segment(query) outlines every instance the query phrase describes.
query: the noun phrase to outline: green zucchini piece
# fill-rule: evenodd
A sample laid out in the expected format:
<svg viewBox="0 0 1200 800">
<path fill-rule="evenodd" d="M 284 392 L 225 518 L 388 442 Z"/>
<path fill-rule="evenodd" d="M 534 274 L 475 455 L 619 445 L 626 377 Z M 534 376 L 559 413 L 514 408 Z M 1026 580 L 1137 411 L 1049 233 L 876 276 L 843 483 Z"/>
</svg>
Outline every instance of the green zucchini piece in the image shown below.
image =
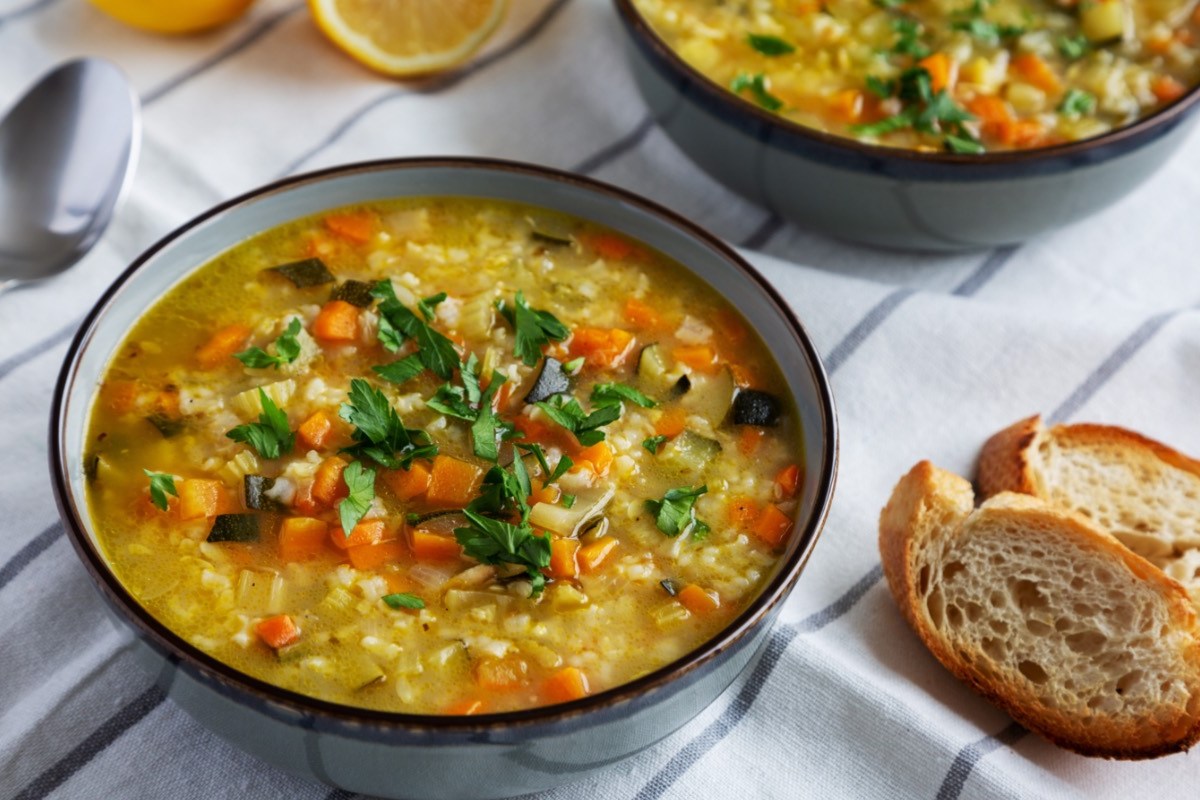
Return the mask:
<svg viewBox="0 0 1200 800">
<path fill-rule="evenodd" d="M 660 450 L 657 459 L 659 463 L 676 472 L 682 477 L 697 479 L 703 476 L 709 464 L 722 450 L 721 444 L 714 439 L 708 438 L 689 430 L 685 430 Z"/>
<path fill-rule="evenodd" d="M 360 308 L 366 308 L 372 305 L 374 298 L 371 293 L 373 285 L 355 280 L 346 280 L 333 289 L 330 299 L 343 301 Z"/>
<path fill-rule="evenodd" d="M 171 418 L 159 413 L 149 415 L 144 419 L 156 428 L 164 438 L 171 438 L 181 432 L 184 427 L 184 422 L 180 419 Z"/>
<path fill-rule="evenodd" d="M 766 427 L 773 427 L 779 424 L 782 412 L 782 405 L 776 397 L 766 392 L 750 389 L 745 389 L 738 392 L 733 404 L 733 423 L 737 425 L 748 425 Z"/>
<path fill-rule="evenodd" d="M 246 474 L 243 478 L 244 499 L 247 508 L 260 511 L 271 511 L 280 509 L 280 504 L 265 493 L 274 486 L 275 480 L 261 475 L 253 474 Z"/>
<path fill-rule="evenodd" d="M 714 375 L 692 374 L 690 378 L 690 390 L 677 401 L 690 413 L 696 414 L 707 419 L 714 429 L 719 427 L 725 420 L 734 401 L 736 385 L 731 372 L 727 368 Z"/>
<path fill-rule="evenodd" d="M 278 273 L 290 281 L 298 288 L 306 288 L 335 282 L 335 277 L 328 269 L 322 260 L 318 258 L 310 258 L 271 268 L 267 271 Z"/>
<path fill-rule="evenodd" d="M 207 538 L 208 542 L 216 543 L 227 542 L 257 542 L 260 538 L 260 518 L 258 514 L 248 513 L 221 514 L 215 518 L 213 526 Z"/>
<path fill-rule="evenodd" d="M 570 381 L 564 370 L 561 362 L 551 357 L 544 357 L 542 369 L 529 392 L 524 399 L 525 404 L 548 400 L 551 396 L 568 392 L 570 388 Z"/>
<path fill-rule="evenodd" d="M 531 238 L 549 244 L 561 246 L 573 244 L 572 236 L 574 225 L 566 218 L 544 213 L 526 218 L 531 227 Z"/>
<path fill-rule="evenodd" d="M 679 383 L 679 379 L 674 379 L 668 375 L 668 363 L 659 344 L 650 344 L 643 348 L 639 354 L 635 372 L 639 388 L 647 395 L 658 400 L 670 399 L 675 396 L 675 388 Z"/>
</svg>

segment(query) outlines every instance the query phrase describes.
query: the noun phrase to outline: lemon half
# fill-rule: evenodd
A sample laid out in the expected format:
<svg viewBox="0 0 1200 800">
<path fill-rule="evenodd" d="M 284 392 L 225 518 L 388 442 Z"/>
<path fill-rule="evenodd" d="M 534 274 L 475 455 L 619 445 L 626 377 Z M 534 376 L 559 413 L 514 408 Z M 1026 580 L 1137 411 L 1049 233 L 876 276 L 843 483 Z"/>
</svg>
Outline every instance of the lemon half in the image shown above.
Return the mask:
<svg viewBox="0 0 1200 800">
<path fill-rule="evenodd" d="M 110 16 L 128 25 L 157 33 L 174 34 L 184 34 L 197 32 L 229 22 L 243 14 L 255 0 L 89 0 L 93 5 Z"/>
</svg>

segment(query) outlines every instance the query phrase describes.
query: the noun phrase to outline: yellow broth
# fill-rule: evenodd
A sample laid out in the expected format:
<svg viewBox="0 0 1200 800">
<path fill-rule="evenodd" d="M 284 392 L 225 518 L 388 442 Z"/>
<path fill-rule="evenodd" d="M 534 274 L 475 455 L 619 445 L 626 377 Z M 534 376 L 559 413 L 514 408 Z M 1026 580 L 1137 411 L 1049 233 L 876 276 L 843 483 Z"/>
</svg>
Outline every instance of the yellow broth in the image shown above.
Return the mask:
<svg viewBox="0 0 1200 800">
<path fill-rule="evenodd" d="M 195 646 L 248 675 L 324 700 L 387 711 L 456 714 L 502 711 L 561 702 L 620 685 L 677 659 L 712 637 L 757 595 L 791 534 L 803 453 L 799 427 L 776 365 L 749 325 L 714 291 L 657 252 L 599 227 L 534 208 L 495 202 L 438 198 L 377 203 L 290 223 L 238 245 L 183 280 L 137 322 L 112 359 L 96 397 L 87 435 L 88 499 L 100 543 L 117 576 L 147 611 Z M 381 462 L 355 445 L 359 386 L 376 393 L 412 433 L 411 447 L 433 444 L 408 464 L 386 463 L 407 451 L 388 441 Z M 512 311 L 519 291 L 532 311 L 560 321 L 568 335 L 531 344 L 533 366 L 517 353 L 514 326 L 496 306 Z M 502 557 L 456 538 L 473 528 L 460 509 L 469 505 L 488 526 L 520 527 L 533 554 Z M 573 375 L 550 410 L 525 401 L 551 357 Z M 620 416 L 576 434 L 554 417 L 569 396 L 589 415 L 602 409 L 607 395 Z M 229 432 L 265 422 L 259 389 L 286 419 L 275 458 L 268 443 Z M 299 288 L 272 267 L 318 258 L 338 281 Z M 449 338 L 457 368 L 444 379 L 419 363 L 433 335 Z M 493 417 L 512 440 L 475 425 L 485 402 L 468 394 L 464 371 L 489 387 Z M 389 287 L 402 312 L 372 296 L 330 300 L 348 280 Z M 419 372 L 398 384 L 387 381 L 372 368 L 415 357 Z M 516 487 L 489 509 L 480 497 L 502 469 Z M 566 455 L 574 465 L 549 485 L 538 457 L 512 442 L 539 444 L 552 473 Z M 637 390 L 614 399 L 596 386 L 614 383 Z M 428 328 L 409 337 L 382 320 Z M 263 497 L 247 482 L 273 481 Z"/>
</svg>

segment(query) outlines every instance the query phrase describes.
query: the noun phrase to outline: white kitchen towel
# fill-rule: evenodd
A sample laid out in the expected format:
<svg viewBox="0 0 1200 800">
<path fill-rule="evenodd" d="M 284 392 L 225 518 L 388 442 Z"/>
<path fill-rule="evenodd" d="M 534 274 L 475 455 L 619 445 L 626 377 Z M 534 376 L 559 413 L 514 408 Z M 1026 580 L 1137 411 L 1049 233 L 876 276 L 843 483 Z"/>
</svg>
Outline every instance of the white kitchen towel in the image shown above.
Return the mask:
<svg viewBox="0 0 1200 800">
<path fill-rule="evenodd" d="M 502 30 L 470 66 L 417 84 L 392 82 L 362 69 L 323 40 L 300 1 L 260 0 L 246 17 L 209 35 L 165 39 L 123 28 L 79 0 L 0 0 L 0 108 L 51 66 L 74 55 L 104 55 L 126 70 L 144 103 L 143 153 L 131 195 L 98 248 L 66 276 L 0 296 L 0 796 L 26 798 L 344 798 L 350 794 L 283 773 L 217 738 L 164 698 L 121 645 L 61 530 L 45 473 L 47 405 L 67 341 L 104 287 L 148 244 L 214 203 L 286 174 L 352 161 L 407 155 L 488 155 L 578 170 L 654 198 L 746 250 L 792 305 L 824 354 L 836 393 L 842 433 L 840 476 L 831 518 L 760 662 L 693 723 L 618 769 L 544 797 L 598 799 L 864 797 L 909 798 L 1195 798 L 1200 753 L 1141 763 L 1115 763 L 1077 757 L 1030 735 L 949 676 L 911 635 L 883 586 L 875 542 L 877 514 L 898 477 L 921 457 L 968 475 L 979 446 L 991 432 L 1037 410 L 1057 420 L 1092 420 L 1126 425 L 1200 454 L 1195 398 L 1200 397 L 1200 225 L 1200 153 L 1195 136 L 1163 171 L 1096 218 L 1017 247 L 982 253 L 930 256 L 864 249 L 786 224 L 721 188 L 682 156 L 651 121 L 622 58 L 623 33 L 608 0 L 515 0 Z"/>
</svg>

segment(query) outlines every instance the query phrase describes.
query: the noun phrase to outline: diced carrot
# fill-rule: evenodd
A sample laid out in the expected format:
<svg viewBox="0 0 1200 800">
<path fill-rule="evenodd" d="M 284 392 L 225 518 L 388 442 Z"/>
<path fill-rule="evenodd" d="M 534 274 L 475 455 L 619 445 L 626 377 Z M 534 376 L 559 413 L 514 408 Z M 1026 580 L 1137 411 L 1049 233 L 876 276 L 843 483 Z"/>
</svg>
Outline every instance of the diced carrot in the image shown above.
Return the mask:
<svg viewBox="0 0 1200 800">
<path fill-rule="evenodd" d="M 550 704 L 567 702 L 587 696 L 590 692 L 587 677 L 582 671 L 574 667 L 565 667 L 551 674 L 541 685 L 541 696 Z"/>
<path fill-rule="evenodd" d="M 749 335 L 745 322 L 737 313 L 729 309 L 721 309 L 715 316 L 715 329 L 720 341 L 735 347 L 745 342 Z"/>
<path fill-rule="evenodd" d="M 366 544 L 349 548 L 346 552 L 352 566 L 356 569 L 364 571 L 376 570 L 400 560 L 405 556 L 405 546 L 400 540 L 389 540 L 373 544 Z"/>
<path fill-rule="evenodd" d="M 741 453 L 746 456 L 752 455 L 756 450 L 765 437 L 765 431 L 761 428 L 750 426 L 744 426 L 740 432 L 738 446 Z"/>
<path fill-rule="evenodd" d="M 318 514 L 322 511 L 322 505 L 313 498 L 312 493 L 312 482 L 300 484 L 297 489 L 292 502 L 292 507 L 302 514 L 310 516 Z"/>
<path fill-rule="evenodd" d="M 201 346 L 196 352 L 196 361 L 203 369 L 211 369 L 220 365 L 228 359 L 235 353 L 243 349 L 250 337 L 252 331 L 247 325 L 236 323 L 222 328 L 215 332 L 206 343 Z"/>
<path fill-rule="evenodd" d="M 574 332 L 569 344 L 571 353 L 576 356 L 583 356 L 589 366 L 605 368 L 615 368 L 621 365 L 633 349 L 635 338 L 633 334 L 621 329 L 581 328 Z"/>
<path fill-rule="evenodd" d="M 1006 126 L 1002 138 L 1005 143 L 1017 148 L 1028 148 L 1041 144 L 1045 138 L 1046 132 L 1044 125 L 1036 119 L 1015 119 Z"/>
<path fill-rule="evenodd" d="M 801 474 L 801 467 L 797 464 L 790 464 L 779 471 L 775 479 L 775 484 L 777 495 L 780 499 L 791 499 L 795 497 L 799 489 Z"/>
<path fill-rule="evenodd" d="M 847 89 L 835 93 L 827 99 L 827 109 L 830 116 L 837 121 L 849 124 L 860 121 L 864 108 L 864 94 L 854 89 Z"/>
<path fill-rule="evenodd" d="M 189 520 L 215 516 L 233 511 L 235 506 L 230 494 L 223 483 L 219 480 L 199 479 L 187 479 L 178 482 L 176 487 L 179 494 L 179 511 L 181 520 Z"/>
<path fill-rule="evenodd" d="M 409 542 L 414 558 L 421 561 L 458 559 L 462 557 L 462 549 L 455 537 L 431 533 L 417 528 L 409 531 Z"/>
<path fill-rule="evenodd" d="M 484 700 L 475 698 L 467 698 L 456 702 L 445 708 L 443 712 L 445 715 L 466 716 L 475 715 L 483 712 L 486 706 Z"/>
<path fill-rule="evenodd" d="M 751 498 L 738 496 L 731 499 L 726 511 L 728 522 L 732 527 L 745 530 L 750 528 L 759 515 L 757 504 Z"/>
<path fill-rule="evenodd" d="M 310 450 L 321 450 L 330 438 L 333 428 L 333 422 L 329 414 L 322 410 L 318 410 L 309 416 L 299 427 L 296 432 L 301 443 Z"/>
<path fill-rule="evenodd" d="M 439 454 L 433 461 L 430 483 L 425 497 L 431 505 L 462 508 L 466 506 L 474 496 L 483 476 L 483 471 L 480 467 L 459 459 Z"/>
<path fill-rule="evenodd" d="M 547 485 L 537 478 L 532 481 L 532 491 L 529 497 L 529 504 L 541 502 L 554 504 L 558 501 L 562 493 L 560 487 L 554 484 Z"/>
<path fill-rule="evenodd" d="M 655 423 L 655 434 L 672 438 L 682 433 L 686 426 L 687 411 L 679 405 L 666 409 Z"/>
<path fill-rule="evenodd" d="M 339 456 L 331 456 L 323 461 L 316 471 L 312 486 L 312 496 L 315 501 L 329 507 L 348 496 L 349 491 L 342 476 L 343 472 L 348 465 L 347 461 Z"/>
<path fill-rule="evenodd" d="M 606 475 L 613 460 L 613 451 L 607 441 L 601 441 L 580 451 L 576 460 L 576 467 L 585 464 L 590 464 L 591 471 L 598 476 Z"/>
<path fill-rule="evenodd" d="M 325 226 L 333 233 L 349 241 L 359 244 L 369 242 L 375 232 L 375 216 L 368 212 L 344 214 L 331 214 L 325 217 L 323 221 Z"/>
<path fill-rule="evenodd" d="M 625 303 L 623 313 L 624 319 L 636 328 L 647 330 L 652 330 L 660 328 L 662 324 L 662 320 L 658 312 L 651 306 L 631 296 Z"/>
<path fill-rule="evenodd" d="M 611 260 L 620 260 L 628 258 L 638 251 L 637 247 L 630 241 L 618 235 L 606 233 L 601 233 L 584 237 L 585 242 L 595 250 L 600 257 Z"/>
<path fill-rule="evenodd" d="M 998 96 L 990 95 L 979 95 L 967 102 L 967 109 L 980 120 L 982 133 L 985 138 L 1004 142 L 1008 128 L 1013 121 L 1013 113 L 1007 102 Z"/>
<path fill-rule="evenodd" d="M 115 414 L 120 415 L 131 413 L 136 407 L 139 394 L 139 387 L 137 382 L 128 380 L 105 381 L 101 390 L 105 407 Z"/>
<path fill-rule="evenodd" d="M 431 484 L 431 474 L 429 469 L 424 463 L 414 461 L 408 469 L 387 470 L 382 473 L 382 479 L 400 501 L 408 501 L 425 494 Z"/>
<path fill-rule="evenodd" d="M 1169 103 L 1183 96 L 1187 92 L 1187 87 L 1181 82 L 1169 75 L 1160 75 L 1153 80 L 1151 86 L 1152 91 L 1156 97 L 1160 102 Z"/>
<path fill-rule="evenodd" d="M 752 532 L 763 541 L 773 547 L 777 546 L 782 542 L 793 525 L 793 521 L 775 505 L 768 503 L 753 525 Z"/>
<path fill-rule="evenodd" d="M 579 548 L 579 540 L 567 538 L 556 538 L 551 543 L 551 556 L 549 568 L 550 576 L 557 579 L 574 578 L 578 573 L 578 567 L 576 561 L 576 553 Z"/>
<path fill-rule="evenodd" d="M 359 332 L 359 309 L 350 303 L 340 300 L 332 300 L 324 305 L 318 314 L 312 326 L 312 334 L 319 341 L 326 343 L 347 343 L 357 341 Z"/>
<path fill-rule="evenodd" d="M 678 592 L 676 599 L 681 603 L 693 614 L 702 615 L 715 611 L 720 605 L 719 600 L 695 584 L 689 584 Z"/>
<path fill-rule="evenodd" d="M 916 65 L 923 68 L 930 74 L 930 87 L 935 94 L 944 89 L 952 89 L 955 77 L 955 63 L 945 52 L 938 52 L 930 55 L 918 61 Z"/>
<path fill-rule="evenodd" d="M 1015 57 L 1011 64 L 1012 69 L 1025 80 L 1029 83 L 1052 95 L 1058 94 L 1062 90 L 1061 80 L 1050 65 L 1037 54 L 1026 52 Z"/>
<path fill-rule="evenodd" d="M 255 631 L 262 640 L 269 646 L 275 649 L 281 649 L 299 640 L 300 632 L 292 618 L 288 615 L 278 615 L 261 620 L 255 626 Z"/>
<path fill-rule="evenodd" d="M 758 373 L 753 367 L 741 361 L 729 361 L 728 366 L 733 377 L 735 385 L 740 388 L 751 388 L 761 383 Z"/>
<path fill-rule="evenodd" d="M 408 576 L 400 572 L 386 572 L 383 576 L 390 593 L 415 593 L 416 585 Z"/>
<path fill-rule="evenodd" d="M 715 350 L 711 347 L 706 345 L 687 345 L 676 347 L 672 353 L 674 359 L 685 364 L 697 372 L 713 374 L 717 372 L 720 366 L 718 362 Z"/>
<path fill-rule="evenodd" d="M 617 540 L 609 535 L 578 548 L 577 554 L 577 562 L 581 571 L 586 572 L 592 572 L 599 568 L 618 544 Z"/>
<path fill-rule="evenodd" d="M 1167 32 L 1166 35 L 1158 36 L 1152 36 L 1145 40 L 1144 44 L 1150 51 L 1158 55 L 1165 55 L 1169 50 L 1175 41 L 1174 36 Z"/>
<path fill-rule="evenodd" d="M 355 547 L 375 545 L 383 541 L 386 536 L 386 527 L 383 520 L 377 519 L 359 521 L 347 536 L 340 525 L 331 526 L 329 532 L 330 539 L 337 548 L 343 550 Z"/>
<path fill-rule="evenodd" d="M 517 657 L 508 656 L 503 658 L 484 657 L 475 664 L 474 673 L 477 684 L 484 688 L 494 690 L 504 690 L 516 688 L 523 684 L 527 681 L 528 666 L 524 660 Z"/>
<path fill-rule="evenodd" d="M 291 562 L 308 560 L 326 551 L 328 544 L 328 525 L 321 520 L 305 517 L 289 517 L 282 522 L 278 537 L 279 558 L 286 562 Z"/>
</svg>

